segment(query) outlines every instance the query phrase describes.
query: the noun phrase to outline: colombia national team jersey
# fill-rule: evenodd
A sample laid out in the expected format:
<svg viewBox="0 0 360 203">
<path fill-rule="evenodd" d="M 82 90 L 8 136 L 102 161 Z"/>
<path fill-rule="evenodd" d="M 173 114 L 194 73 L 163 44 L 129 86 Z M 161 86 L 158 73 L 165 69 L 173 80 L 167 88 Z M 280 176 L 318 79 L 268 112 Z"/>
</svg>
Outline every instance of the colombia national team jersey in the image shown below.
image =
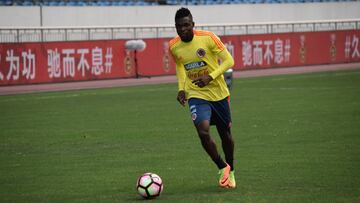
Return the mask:
<svg viewBox="0 0 360 203">
<path fill-rule="evenodd" d="M 198 98 L 210 101 L 218 101 L 230 95 L 223 75 L 223 73 L 234 64 L 233 58 L 224 45 L 214 33 L 206 31 L 194 30 L 194 36 L 191 42 L 182 42 L 179 36 L 176 37 L 170 41 L 170 50 L 176 63 L 176 68 L 179 90 L 185 90 L 187 99 L 192 98 Z M 209 84 L 202 88 L 197 86 L 192 83 L 193 80 L 202 75 L 210 75 L 213 79 Z M 219 65 L 218 61 L 219 59 L 224 62 Z"/>
</svg>

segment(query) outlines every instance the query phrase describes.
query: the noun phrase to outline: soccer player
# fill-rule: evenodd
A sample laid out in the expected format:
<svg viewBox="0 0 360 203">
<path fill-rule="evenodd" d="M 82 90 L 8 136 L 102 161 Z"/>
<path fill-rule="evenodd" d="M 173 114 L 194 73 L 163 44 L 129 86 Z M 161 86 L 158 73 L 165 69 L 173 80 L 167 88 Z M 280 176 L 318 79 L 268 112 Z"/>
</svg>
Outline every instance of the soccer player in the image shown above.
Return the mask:
<svg viewBox="0 0 360 203">
<path fill-rule="evenodd" d="M 226 188 L 236 188 L 234 172 L 234 142 L 230 131 L 231 125 L 231 118 L 229 104 L 229 92 L 223 74 L 227 70 L 234 65 L 234 60 L 224 45 L 216 35 L 211 32 L 194 29 L 194 22 L 190 10 L 186 8 L 181 8 L 176 12 L 175 19 L 175 24 L 178 36 L 170 41 L 170 51 L 176 63 L 176 69 L 179 89 L 177 99 L 183 107 L 188 103 L 192 119 L 203 147 L 219 169 L 219 186 Z M 215 125 L 222 142 L 222 147 L 225 157 L 225 162 L 221 157 L 218 152 L 216 144 L 210 135 L 210 125 Z M 219 66 L 219 58 L 221 62 Z"/>
</svg>

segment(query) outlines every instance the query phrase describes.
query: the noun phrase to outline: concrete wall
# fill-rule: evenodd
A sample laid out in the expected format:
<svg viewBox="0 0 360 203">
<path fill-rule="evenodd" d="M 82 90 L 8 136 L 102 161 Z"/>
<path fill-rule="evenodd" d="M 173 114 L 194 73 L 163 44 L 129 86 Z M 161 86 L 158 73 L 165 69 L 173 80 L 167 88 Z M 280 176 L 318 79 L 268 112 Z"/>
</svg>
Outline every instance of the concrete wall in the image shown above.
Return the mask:
<svg viewBox="0 0 360 203">
<path fill-rule="evenodd" d="M 174 24 L 174 15 L 179 6 L 134 6 L 132 7 L 35 7 L 0 7 L 0 26 L 6 26 L 15 27 L 22 26 L 26 27 L 47 26 L 107 26 L 130 25 L 170 25 Z M 205 6 L 189 6 L 194 16 L 194 21 L 198 24 L 248 23 L 259 22 L 298 21 L 349 19 L 360 18 L 360 2 L 343 2 L 341 3 L 319 3 L 285 4 L 253 4 Z"/>
<path fill-rule="evenodd" d="M 39 26 L 41 21 L 40 16 L 41 18 L 40 11 L 40 7 L 16 7 L 0 6 L 0 26 L 9 26 L 13 27 L 20 26 Z"/>
</svg>

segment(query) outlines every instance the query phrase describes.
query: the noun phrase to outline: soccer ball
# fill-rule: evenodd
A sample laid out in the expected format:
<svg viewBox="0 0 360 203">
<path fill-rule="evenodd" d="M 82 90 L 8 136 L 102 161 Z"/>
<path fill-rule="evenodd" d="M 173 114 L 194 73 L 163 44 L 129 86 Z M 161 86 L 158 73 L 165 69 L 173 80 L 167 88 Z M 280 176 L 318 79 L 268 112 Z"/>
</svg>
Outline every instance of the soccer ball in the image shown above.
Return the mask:
<svg viewBox="0 0 360 203">
<path fill-rule="evenodd" d="M 158 197 L 161 193 L 163 189 L 163 184 L 161 179 L 157 174 L 151 173 L 145 173 L 138 178 L 137 183 L 137 188 L 138 194 L 144 198 L 149 199 Z"/>
</svg>

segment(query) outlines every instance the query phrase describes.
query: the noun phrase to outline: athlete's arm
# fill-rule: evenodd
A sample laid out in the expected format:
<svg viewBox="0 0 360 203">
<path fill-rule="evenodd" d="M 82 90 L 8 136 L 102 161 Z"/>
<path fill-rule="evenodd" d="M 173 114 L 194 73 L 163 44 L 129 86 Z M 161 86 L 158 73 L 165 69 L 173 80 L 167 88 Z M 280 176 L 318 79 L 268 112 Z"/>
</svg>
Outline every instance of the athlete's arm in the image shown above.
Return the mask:
<svg viewBox="0 0 360 203">
<path fill-rule="evenodd" d="M 192 83 L 194 83 L 196 85 L 201 88 L 205 86 L 210 83 L 213 79 L 210 75 L 204 75 L 202 76 L 201 76 L 192 81 Z"/>
<path fill-rule="evenodd" d="M 207 75 L 201 76 L 192 81 L 194 84 L 201 88 L 205 86 L 211 82 L 211 81 L 217 77 L 222 74 L 225 74 L 223 73 L 234 65 L 234 61 L 232 56 L 231 55 L 227 50 L 228 49 L 224 49 L 220 52 L 219 52 L 217 56 L 221 59 L 222 62 L 218 69 L 212 72 L 211 74 Z"/>
<path fill-rule="evenodd" d="M 220 75 L 224 74 L 229 68 L 233 67 L 234 63 L 234 59 L 233 58 L 226 48 L 219 52 L 217 56 L 221 59 L 222 63 L 220 64 L 219 68 L 212 72 L 210 75 L 213 79 L 217 78 Z"/>
<path fill-rule="evenodd" d="M 234 65 L 234 61 L 232 56 L 221 42 L 222 41 L 218 41 L 218 42 L 220 45 L 219 46 L 223 48 L 220 52 L 217 53 L 217 57 L 221 59 L 222 62 L 217 69 L 208 75 L 204 75 L 199 77 L 192 81 L 194 84 L 201 88 L 209 84 L 209 83 L 220 75 L 225 73 L 225 71 L 232 67 Z"/>
<path fill-rule="evenodd" d="M 176 63 L 176 74 L 178 82 L 178 92 L 177 99 L 182 106 L 185 106 L 187 99 L 186 101 L 185 86 L 185 81 L 186 73 L 184 67 L 181 63 L 177 62 Z"/>
<path fill-rule="evenodd" d="M 178 102 L 183 106 L 185 106 L 187 100 L 186 98 L 186 94 L 184 90 L 180 90 L 178 93 L 177 98 Z"/>
</svg>

